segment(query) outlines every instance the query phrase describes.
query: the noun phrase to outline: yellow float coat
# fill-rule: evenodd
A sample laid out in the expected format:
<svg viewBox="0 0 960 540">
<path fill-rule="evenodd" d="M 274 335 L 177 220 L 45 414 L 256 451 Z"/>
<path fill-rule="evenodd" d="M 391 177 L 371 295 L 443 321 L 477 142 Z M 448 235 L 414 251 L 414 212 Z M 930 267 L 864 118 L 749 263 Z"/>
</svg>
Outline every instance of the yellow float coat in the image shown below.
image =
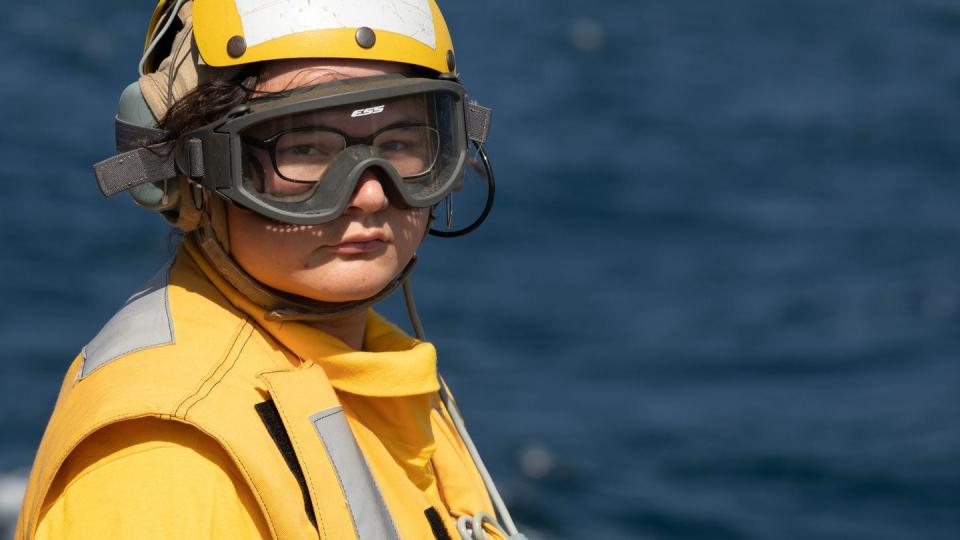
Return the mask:
<svg viewBox="0 0 960 540">
<path fill-rule="evenodd" d="M 175 342 L 130 352 L 86 373 L 81 354 L 70 367 L 32 470 L 15 538 L 248 538 L 255 537 L 347 539 L 356 537 L 354 523 L 334 467 L 309 416 L 340 405 L 401 539 L 427 539 L 436 537 L 424 512 L 435 509 L 449 535 L 456 539 L 456 518 L 482 511 L 494 514 L 482 480 L 439 398 L 435 350 L 431 344 L 414 340 L 374 313 L 369 314 L 363 351 L 357 351 L 305 323 L 266 321 L 264 310 L 237 292 L 209 266 L 189 239 L 179 249 L 170 269 L 166 294 Z M 296 453 L 317 523 L 311 524 L 300 485 L 253 406 L 272 399 Z"/>
</svg>

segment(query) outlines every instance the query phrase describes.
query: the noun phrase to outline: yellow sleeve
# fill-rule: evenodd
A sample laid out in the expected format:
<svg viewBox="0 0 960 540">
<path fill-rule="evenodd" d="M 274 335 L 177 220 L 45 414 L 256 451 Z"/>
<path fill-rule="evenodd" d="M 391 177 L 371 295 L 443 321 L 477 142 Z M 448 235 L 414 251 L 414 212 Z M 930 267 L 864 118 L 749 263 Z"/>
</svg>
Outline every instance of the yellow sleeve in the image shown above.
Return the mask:
<svg viewBox="0 0 960 540">
<path fill-rule="evenodd" d="M 178 422 L 149 418 L 123 422 L 98 431 L 75 449 L 60 470 L 45 500 L 36 537 L 40 539 L 82 539 L 229 538 L 234 539 L 269 538 L 269 532 L 261 512 L 251 492 L 229 457 L 217 443 L 194 428 Z"/>
</svg>

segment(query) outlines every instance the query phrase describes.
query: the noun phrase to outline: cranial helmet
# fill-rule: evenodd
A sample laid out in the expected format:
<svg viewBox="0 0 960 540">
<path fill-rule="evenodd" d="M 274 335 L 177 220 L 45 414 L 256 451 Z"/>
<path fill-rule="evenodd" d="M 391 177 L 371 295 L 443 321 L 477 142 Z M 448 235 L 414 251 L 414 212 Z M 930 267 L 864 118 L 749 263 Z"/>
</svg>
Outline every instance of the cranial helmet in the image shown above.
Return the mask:
<svg viewBox="0 0 960 540">
<path fill-rule="evenodd" d="M 393 1 L 367 0 L 290 0 L 282 2 L 266 2 L 254 0 L 195 0 L 193 10 L 193 32 L 199 52 L 207 66 L 224 67 L 269 60 L 316 57 L 390 61 L 420 66 L 441 73 L 456 75 L 452 41 L 445 22 L 434 0 Z M 168 0 L 160 0 L 147 33 L 153 37 L 170 7 Z"/>
</svg>

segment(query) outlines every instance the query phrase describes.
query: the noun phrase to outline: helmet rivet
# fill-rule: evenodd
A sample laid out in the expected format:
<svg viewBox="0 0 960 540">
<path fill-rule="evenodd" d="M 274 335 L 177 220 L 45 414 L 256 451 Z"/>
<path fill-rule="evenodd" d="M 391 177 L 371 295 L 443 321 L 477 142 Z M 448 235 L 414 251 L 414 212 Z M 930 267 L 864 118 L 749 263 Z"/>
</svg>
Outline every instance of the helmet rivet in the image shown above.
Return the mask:
<svg viewBox="0 0 960 540">
<path fill-rule="evenodd" d="M 376 34 L 370 27 L 361 27 L 357 29 L 355 36 L 357 44 L 361 47 L 367 49 L 373 47 L 376 41 Z"/>
<path fill-rule="evenodd" d="M 238 58 L 245 53 L 247 46 L 245 40 L 242 36 L 236 35 L 227 40 L 227 52 L 230 57 L 234 58 Z"/>
<path fill-rule="evenodd" d="M 451 73 L 456 71 L 456 62 L 455 55 L 453 50 L 448 50 L 446 54 L 446 58 L 448 69 Z"/>
</svg>

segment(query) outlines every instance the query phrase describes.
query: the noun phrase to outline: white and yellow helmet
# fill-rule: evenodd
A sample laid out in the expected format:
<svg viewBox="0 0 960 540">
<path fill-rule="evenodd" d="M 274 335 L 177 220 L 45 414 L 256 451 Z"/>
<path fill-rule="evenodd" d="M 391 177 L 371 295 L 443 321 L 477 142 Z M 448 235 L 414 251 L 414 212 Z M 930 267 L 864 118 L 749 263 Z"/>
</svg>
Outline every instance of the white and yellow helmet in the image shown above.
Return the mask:
<svg viewBox="0 0 960 540">
<path fill-rule="evenodd" d="M 435 0 L 408 0 L 386 4 L 381 0 L 192 0 L 192 31 L 202 63 L 215 67 L 229 67 L 263 61 L 302 58 L 331 58 L 389 61 L 422 67 L 447 76 L 455 76 L 456 65 L 451 36 Z M 144 75 L 160 64 L 154 61 L 152 44 L 169 28 L 162 28 L 185 1 L 160 0 L 151 19 L 146 46 L 147 57 L 142 66 Z"/>
</svg>

